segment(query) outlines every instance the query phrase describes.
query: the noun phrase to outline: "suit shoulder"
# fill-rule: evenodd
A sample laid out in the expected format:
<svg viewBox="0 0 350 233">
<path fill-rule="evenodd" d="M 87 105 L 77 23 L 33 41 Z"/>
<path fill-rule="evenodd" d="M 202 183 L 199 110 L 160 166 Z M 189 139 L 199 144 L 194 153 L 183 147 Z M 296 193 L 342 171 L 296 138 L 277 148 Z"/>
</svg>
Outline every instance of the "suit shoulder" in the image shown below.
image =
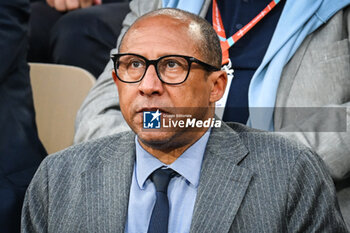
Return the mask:
<svg viewBox="0 0 350 233">
<path fill-rule="evenodd" d="M 324 177 L 329 177 L 327 169 L 322 159 L 314 152 L 312 150 L 301 143 L 287 138 L 274 132 L 269 132 L 253 129 L 241 124 L 229 124 L 232 129 L 233 133 L 238 134 L 240 141 L 247 148 L 248 153 L 245 159 L 241 162 L 241 166 L 245 167 L 256 173 L 260 177 L 264 177 L 269 174 L 276 179 L 289 179 L 296 176 L 298 174 L 307 173 L 307 176 L 313 177 L 322 173 Z M 302 179 L 302 174 L 299 179 Z"/>
<path fill-rule="evenodd" d="M 261 156 L 276 156 L 280 159 L 287 160 L 294 160 L 300 156 L 313 157 L 318 157 L 312 150 L 300 142 L 290 139 L 275 132 L 269 132 L 261 130 L 251 128 L 241 124 L 235 123 L 229 123 L 228 126 L 235 132 L 236 132 L 243 143 L 251 152 L 257 153 Z"/>
<path fill-rule="evenodd" d="M 61 170 L 64 166 L 64 169 L 69 169 L 70 167 L 74 167 L 79 166 L 80 170 L 84 170 L 85 167 L 90 164 L 97 163 L 102 155 L 108 154 L 117 149 L 123 149 L 125 143 L 132 143 L 135 135 L 131 131 L 127 131 L 104 137 L 77 144 L 69 147 L 63 150 L 47 156 L 42 163 L 45 163 L 49 170 L 53 171 L 58 169 Z"/>
</svg>

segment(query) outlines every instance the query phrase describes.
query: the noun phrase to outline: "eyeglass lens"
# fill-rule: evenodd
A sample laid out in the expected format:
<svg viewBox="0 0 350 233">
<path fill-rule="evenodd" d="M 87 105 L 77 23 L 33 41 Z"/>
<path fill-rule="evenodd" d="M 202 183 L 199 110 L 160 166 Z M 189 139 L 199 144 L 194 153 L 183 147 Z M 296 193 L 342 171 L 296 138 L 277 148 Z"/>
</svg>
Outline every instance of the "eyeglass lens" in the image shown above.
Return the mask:
<svg viewBox="0 0 350 233">
<path fill-rule="evenodd" d="M 185 80 L 189 70 L 189 63 L 185 58 L 181 57 L 173 56 L 163 57 L 156 62 L 156 66 L 157 73 L 164 82 L 173 84 L 182 82 Z M 136 82 L 140 80 L 143 76 L 148 68 L 146 60 L 140 57 L 133 55 L 122 55 L 116 62 L 116 71 L 119 78 L 124 81 L 129 82 Z"/>
</svg>

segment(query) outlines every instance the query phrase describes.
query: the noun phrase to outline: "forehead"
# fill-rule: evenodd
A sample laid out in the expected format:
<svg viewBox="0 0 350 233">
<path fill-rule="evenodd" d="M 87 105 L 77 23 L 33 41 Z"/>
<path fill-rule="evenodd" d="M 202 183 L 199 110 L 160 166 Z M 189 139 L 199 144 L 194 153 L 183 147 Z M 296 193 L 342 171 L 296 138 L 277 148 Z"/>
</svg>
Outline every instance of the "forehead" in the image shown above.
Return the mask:
<svg viewBox="0 0 350 233">
<path fill-rule="evenodd" d="M 149 55 L 145 57 L 152 59 L 148 56 L 156 58 L 163 55 L 172 54 L 178 54 L 191 56 L 195 56 L 199 54 L 198 49 L 200 35 L 198 26 L 188 20 L 182 20 L 163 15 L 159 15 L 148 17 L 137 22 L 132 26 L 123 39 L 120 49 L 120 53 L 135 53 L 143 55 Z"/>
</svg>

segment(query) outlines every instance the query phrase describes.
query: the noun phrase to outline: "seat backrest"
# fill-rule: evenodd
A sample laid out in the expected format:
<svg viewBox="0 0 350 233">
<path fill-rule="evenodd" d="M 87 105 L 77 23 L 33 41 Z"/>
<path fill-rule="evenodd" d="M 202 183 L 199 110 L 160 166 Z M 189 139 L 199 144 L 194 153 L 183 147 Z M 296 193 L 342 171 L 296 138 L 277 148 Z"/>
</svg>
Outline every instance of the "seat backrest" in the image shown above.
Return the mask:
<svg viewBox="0 0 350 233">
<path fill-rule="evenodd" d="M 43 144 L 49 154 L 59 151 L 73 144 L 75 118 L 78 110 L 87 94 L 95 82 L 94 76 L 85 70 L 77 67 L 63 65 L 34 63 L 30 63 L 30 73 L 34 104 L 39 137 Z"/>
</svg>

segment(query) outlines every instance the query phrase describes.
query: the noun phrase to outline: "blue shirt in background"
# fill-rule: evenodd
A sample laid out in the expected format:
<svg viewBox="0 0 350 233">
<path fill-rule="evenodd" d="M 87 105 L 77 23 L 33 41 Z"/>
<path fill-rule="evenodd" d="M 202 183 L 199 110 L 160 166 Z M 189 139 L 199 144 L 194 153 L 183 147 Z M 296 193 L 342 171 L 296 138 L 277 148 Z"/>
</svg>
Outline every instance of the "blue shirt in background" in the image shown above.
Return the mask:
<svg viewBox="0 0 350 233">
<path fill-rule="evenodd" d="M 130 233 L 146 233 L 147 231 L 152 212 L 156 199 L 156 195 L 155 186 L 149 178 L 152 172 L 161 167 L 170 168 L 177 172 L 179 175 L 172 178 L 168 186 L 168 190 L 169 208 L 170 206 L 168 233 L 184 233 L 190 231 L 192 216 L 198 188 L 201 166 L 207 142 L 211 131 L 209 129 L 199 140 L 190 147 L 177 159 L 172 164 L 168 165 L 163 163 L 143 149 L 135 137 L 136 149 L 136 160 L 134 168 L 129 197 L 128 214 L 126 224 L 125 232 Z"/>
<path fill-rule="evenodd" d="M 224 121 L 246 123 L 249 117 L 248 108 L 248 90 L 250 82 L 256 70 L 259 66 L 265 54 L 283 9 L 285 1 L 281 1 L 277 6 L 243 37 L 229 49 L 229 54 L 234 70 L 234 77 L 232 81 L 223 118 Z M 236 32 L 247 24 L 265 8 L 272 0 L 217 0 L 227 38 L 231 36 Z M 212 5 L 211 3 L 206 18 L 212 24 Z"/>
</svg>

